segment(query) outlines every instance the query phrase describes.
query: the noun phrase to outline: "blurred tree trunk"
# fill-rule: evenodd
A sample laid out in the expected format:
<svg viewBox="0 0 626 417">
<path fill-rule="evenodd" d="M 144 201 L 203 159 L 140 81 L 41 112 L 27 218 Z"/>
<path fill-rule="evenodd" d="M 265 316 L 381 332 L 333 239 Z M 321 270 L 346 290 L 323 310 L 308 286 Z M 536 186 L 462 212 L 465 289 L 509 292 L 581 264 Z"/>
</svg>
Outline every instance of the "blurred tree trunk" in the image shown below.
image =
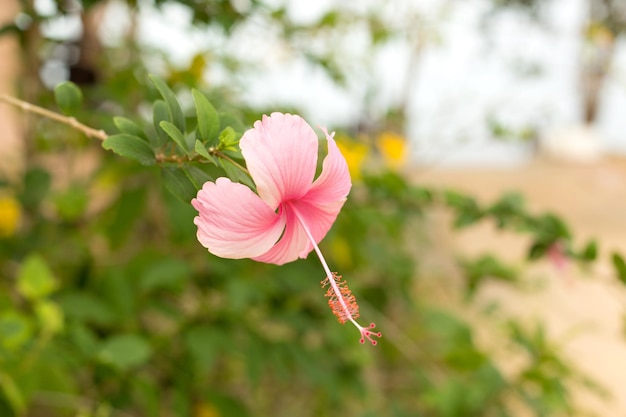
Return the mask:
<svg viewBox="0 0 626 417">
<path fill-rule="evenodd" d="M 103 1 L 81 12 L 82 36 L 78 43 L 79 49 L 79 54 L 78 61 L 70 64 L 70 80 L 79 85 L 90 86 L 98 83 L 101 74 L 98 73 L 98 69 L 103 58 L 103 47 L 98 34 L 108 2 Z"/>
<path fill-rule="evenodd" d="M 589 0 L 589 19 L 584 31 L 584 45 L 582 55 L 581 82 L 584 122 L 591 125 L 596 121 L 600 106 L 602 89 L 608 76 L 615 51 L 616 38 L 623 29 L 623 17 L 619 13 L 619 3 L 625 0 Z"/>
<path fill-rule="evenodd" d="M 1 128 L 0 141 L 0 178 L 14 180 L 20 175 L 24 168 L 24 161 L 25 151 L 23 126 L 21 122 L 19 112 L 14 108 L 6 104 L 0 104 L 0 124 Z M 0 93 L 15 95 L 17 82 L 21 68 L 21 56 L 18 38 L 10 33 L 5 33 L 0 39 L 0 88 Z M 20 11 L 19 0 L 2 0 L 2 7 L 0 7 L 0 26 L 13 22 Z"/>
<path fill-rule="evenodd" d="M 617 44 L 617 38 L 626 35 L 626 0 L 589 0 L 589 20 L 585 29 L 584 38 L 586 45 L 583 57 L 582 85 L 584 101 L 584 114 L 586 122 L 592 123 L 597 119 L 602 89 L 610 72 Z"/>
</svg>

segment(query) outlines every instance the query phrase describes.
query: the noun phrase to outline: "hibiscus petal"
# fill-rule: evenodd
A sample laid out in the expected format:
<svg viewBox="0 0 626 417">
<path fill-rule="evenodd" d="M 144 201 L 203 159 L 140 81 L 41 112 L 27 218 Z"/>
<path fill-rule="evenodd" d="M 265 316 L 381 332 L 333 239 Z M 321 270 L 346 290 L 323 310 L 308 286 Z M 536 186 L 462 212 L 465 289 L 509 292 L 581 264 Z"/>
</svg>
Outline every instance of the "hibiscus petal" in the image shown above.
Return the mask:
<svg viewBox="0 0 626 417">
<path fill-rule="evenodd" d="M 320 204 L 315 204 L 302 200 L 295 203 L 294 206 L 298 213 L 300 219 L 306 226 L 317 244 L 325 237 L 335 221 L 346 199 L 344 199 L 328 203 Z M 300 248 L 299 257 L 304 258 L 313 250 L 313 244 L 307 239 L 306 244 Z"/>
<path fill-rule="evenodd" d="M 240 146 L 248 168 L 255 183 L 259 196 L 275 210 L 281 202 L 302 197 L 310 188 L 314 178 L 317 163 L 318 139 L 312 128 L 299 116 L 290 114 L 272 113 L 270 117 L 264 116 L 262 120 L 255 123 L 253 128 L 244 133 L 240 141 Z"/>
<path fill-rule="evenodd" d="M 286 219 L 286 229 L 281 239 L 270 251 L 254 259 L 263 262 L 281 264 L 293 261 L 299 258 L 305 258 L 314 247 L 304 231 L 301 221 L 307 227 L 316 243 L 320 242 L 330 229 L 341 209 L 351 188 L 351 182 L 346 162 L 332 137 L 325 131 L 328 141 L 328 153 L 324 160 L 321 174 L 315 181 L 309 191 L 300 199 L 287 201 L 281 208 Z"/>
<path fill-rule="evenodd" d="M 286 226 L 282 237 L 269 251 L 257 257 L 252 258 L 256 261 L 281 265 L 295 260 L 300 257 L 304 258 L 311 251 L 312 247 L 306 234 L 302 227 L 299 223 L 292 208 L 289 205 L 281 206 L 281 213 L 286 222 Z M 310 246 L 310 249 L 303 254 L 303 249 Z"/>
<path fill-rule="evenodd" d="M 215 183 L 207 182 L 192 201 L 192 205 L 200 214 L 193 220 L 198 228 L 197 237 L 200 243 L 216 256 L 235 259 L 256 257 L 268 251 L 274 245 L 281 235 L 285 226 L 284 218 L 279 215 L 247 187 L 238 183 L 233 183 L 229 178 L 218 178 Z"/>
<path fill-rule="evenodd" d="M 323 128 L 327 138 L 328 148 L 327 155 L 324 160 L 320 176 L 316 179 L 308 193 L 301 199 L 312 204 L 322 206 L 346 199 L 351 187 L 351 181 L 346 160 L 339 150 L 332 136 Z"/>
</svg>

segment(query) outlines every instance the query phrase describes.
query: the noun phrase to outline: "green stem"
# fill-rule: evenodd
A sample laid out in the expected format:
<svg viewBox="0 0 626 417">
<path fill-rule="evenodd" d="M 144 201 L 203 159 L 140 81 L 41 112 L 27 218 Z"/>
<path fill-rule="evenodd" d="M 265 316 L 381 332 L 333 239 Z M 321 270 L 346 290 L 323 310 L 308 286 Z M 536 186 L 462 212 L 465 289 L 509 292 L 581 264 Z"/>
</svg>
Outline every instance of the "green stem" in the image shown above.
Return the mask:
<svg viewBox="0 0 626 417">
<path fill-rule="evenodd" d="M 250 176 L 250 174 L 249 170 L 238 163 L 227 155 L 214 148 L 210 148 L 212 149 L 209 149 L 209 153 L 216 156 L 220 158 L 222 158 L 230 162 L 234 165 L 239 169 L 249 176 Z"/>
</svg>

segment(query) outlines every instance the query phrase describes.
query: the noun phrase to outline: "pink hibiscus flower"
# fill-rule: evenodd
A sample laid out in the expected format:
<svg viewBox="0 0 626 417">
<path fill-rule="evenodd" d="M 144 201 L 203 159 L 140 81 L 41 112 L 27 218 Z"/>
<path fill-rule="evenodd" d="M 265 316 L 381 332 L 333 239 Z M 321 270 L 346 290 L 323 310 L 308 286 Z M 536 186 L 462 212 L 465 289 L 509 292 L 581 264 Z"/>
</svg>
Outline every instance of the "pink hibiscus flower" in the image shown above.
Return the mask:
<svg viewBox="0 0 626 417">
<path fill-rule="evenodd" d="M 376 325 L 364 327 L 357 323 L 358 307 L 354 297 L 341 277 L 331 271 L 318 246 L 334 222 L 346 199 L 351 187 L 351 182 L 346 162 L 337 147 L 332 136 L 324 130 L 328 143 L 328 151 L 323 163 L 321 174 L 315 179 L 319 140 L 312 128 L 300 116 L 273 112 L 270 117 L 265 116 L 242 136 L 240 146 L 250 174 L 256 186 L 257 194 L 246 186 L 224 177 L 206 183 L 191 203 L 200 214 L 193 220 L 198 228 L 197 237 L 200 243 L 216 256 L 234 259 L 251 258 L 257 261 L 280 265 L 305 257 L 314 249 L 327 275 L 321 285 L 328 288 L 326 294 L 330 308 L 342 324 L 349 320 L 360 331 L 362 344 L 367 339 L 376 344 L 372 337 L 382 335 L 371 331 Z"/>
</svg>

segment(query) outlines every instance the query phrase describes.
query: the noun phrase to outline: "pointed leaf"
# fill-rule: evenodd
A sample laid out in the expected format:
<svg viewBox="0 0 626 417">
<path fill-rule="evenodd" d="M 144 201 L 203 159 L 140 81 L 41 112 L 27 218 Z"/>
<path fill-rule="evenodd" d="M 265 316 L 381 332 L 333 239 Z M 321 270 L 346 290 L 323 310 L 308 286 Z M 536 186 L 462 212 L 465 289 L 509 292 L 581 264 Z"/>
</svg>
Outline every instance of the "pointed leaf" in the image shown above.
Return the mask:
<svg viewBox="0 0 626 417">
<path fill-rule="evenodd" d="M 617 253 L 613 253 L 612 256 L 612 262 L 616 271 L 618 279 L 619 279 L 622 284 L 626 285 L 626 263 L 621 255 Z"/>
<path fill-rule="evenodd" d="M 196 196 L 197 192 L 196 188 L 184 172 L 180 168 L 170 167 L 164 167 L 162 172 L 165 188 L 182 201 L 188 203 Z"/>
<path fill-rule="evenodd" d="M 187 147 L 185 138 L 182 132 L 173 124 L 167 121 L 161 121 L 159 125 L 168 135 L 171 139 L 175 141 L 178 146 L 186 153 L 189 154 Z"/>
<path fill-rule="evenodd" d="M 256 189 L 255 185 L 251 178 L 247 175 L 239 168 L 231 162 L 227 160 L 221 158 L 220 161 L 226 173 L 227 177 L 236 182 L 246 185 L 253 190 Z"/>
<path fill-rule="evenodd" d="M 127 158 L 135 160 L 145 166 L 154 165 L 156 161 L 154 153 L 150 146 L 143 140 L 139 137 L 126 134 L 116 134 L 108 137 L 102 144 L 103 148 L 107 150 L 110 150 L 119 155 Z"/>
<path fill-rule="evenodd" d="M 205 146 L 201 141 L 197 140 L 196 139 L 195 146 L 195 152 L 202 156 L 209 161 L 216 165 L 217 163 L 216 159 L 211 155 L 209 153 Z"/>
<path fill-rule="evenodd" d="M 185 167 L 184 171 L 188 178 L 192 183 L 196 189 L 196 191 L 201 189 L 204 184 L 209 181 L 214 181 L 214 178 L 204 171 L 196 166 L 191 165 Z"/>
<path fill-rule="evenodd" d="M 73 83 L 69 81 L 66 81 L 56 86 L 54 90 L 55 98 L 57 104 L 64 114 L 69 115 L 73 114 L 81 107 L 83 98 L 81 90 Z"/>
<path fill-rule="evenodd" d="M 171 119 L 173 123 L 181 132 L 185 132 L 185 118 L 179 103 L 174 93 L 163 80 L 151 74 L 149 77 L 167 104 Z"/>
<path fill-rule="evenodd" d="M 220 125 L 219 117 L 215 109 L 206 96 L 199 91 L 194 89 L 192 93 L 196 109 L 199 137 L 205 142 L 213 140 L 217 135 L 219 131 Z"/>
<path fill-rule="evenodd" d="M 598 251 L 597 244 L 596 240 L 591 240 L 585 247 L 582 252 L 580 256 L 583 261 L 587 261 L 590 262 L 596 260 Z"/>
<path fill-rule="evenodd" d="M 171 117 L 167 105 L 164 101 L 160 100 L 156 100 L 153 104 L 153 122 L 156 133 L 156 141 L 154 145 L 157 149 L 163 146 L 169 141 L 168 136 L 165 131 L 161 129 L 160 124 L 162 121 L 166 121 L 171 122 Z"/>
<path fill-rule="evenodd" d="M 113 121 L 116 126 L 120 132 L 143 138 L 145 134 L 142 128 L 138 124 L 131 120 L 123 117 L 114 117 Z"/>
<path fill-rule="evenodd" d="M 246 126 L 242 123 L 241 118 L 236 116 L 231 113 L 219 113 L 220 127 L 221 131 L 227 127 L 232 127 L 237 133 L 238 137 L 240 137 L 246 129 Z"/>
</svg>

